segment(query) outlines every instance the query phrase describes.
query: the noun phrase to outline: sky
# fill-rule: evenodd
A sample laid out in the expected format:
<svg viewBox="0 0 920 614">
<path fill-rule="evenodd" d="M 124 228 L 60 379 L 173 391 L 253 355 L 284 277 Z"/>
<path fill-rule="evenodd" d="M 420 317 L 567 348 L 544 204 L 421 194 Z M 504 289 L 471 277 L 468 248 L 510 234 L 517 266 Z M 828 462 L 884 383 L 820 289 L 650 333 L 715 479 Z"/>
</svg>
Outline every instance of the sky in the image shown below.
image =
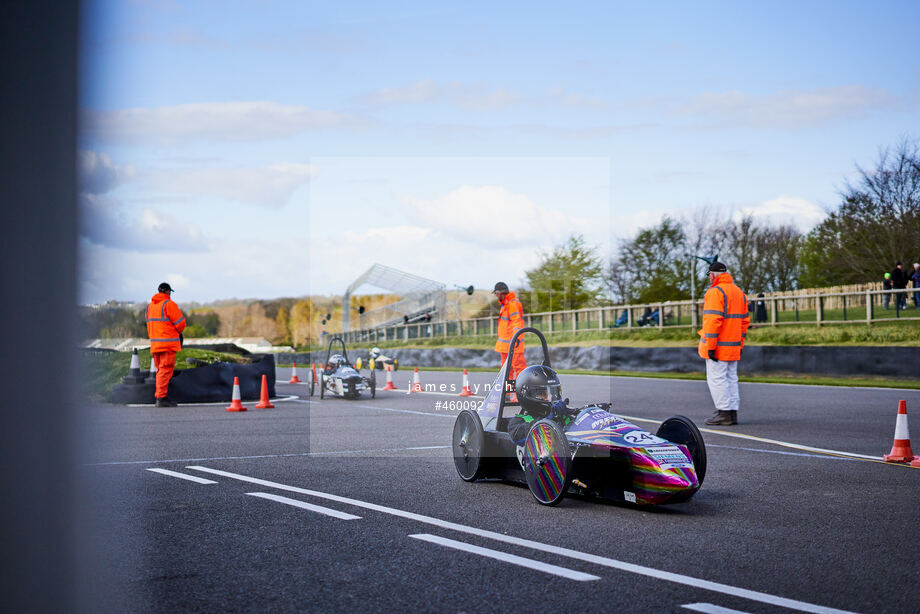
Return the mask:
<svg viewBox="0 0 920 614">
<path fill-rule="evenodd" d="M 180 302 L 338 294 L 376 262 L 447 284 L 490 288 L 499 279 L 517 287 L 546 252 L 578 233 L 604 258 L 639 229 L 705 206 L 809 230 L 839 203 L 839 192 L 859 167 L 872 167 L 882 148 L 920 135 L 920 2 L 664 2 L 645 9 L 638 3 L 504 3 L 208 1 L 86 1 L 84 5 L 81 80 L 79 301 L 147 301 L 161 281 L 170 281 Z"/>
</svg>

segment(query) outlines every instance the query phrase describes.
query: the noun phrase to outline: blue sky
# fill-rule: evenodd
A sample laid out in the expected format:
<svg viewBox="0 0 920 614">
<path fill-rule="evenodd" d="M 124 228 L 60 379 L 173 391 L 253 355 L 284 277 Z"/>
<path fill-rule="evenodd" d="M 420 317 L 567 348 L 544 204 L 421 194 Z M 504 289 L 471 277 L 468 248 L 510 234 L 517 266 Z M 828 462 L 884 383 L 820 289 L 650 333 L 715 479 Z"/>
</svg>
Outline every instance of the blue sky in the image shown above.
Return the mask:
<svg viewBox="0 0 920 614">
<path fill-rule="evenodd" d="M 857 164 L 871 165 L 881 148 L 905 136 L 920 137 L 920 4 L 915 2 L 659 3 L 653 11 L 631 3 L 580 3 L 576 8 L 547 3 L 435 3 L 151 2 L 87 2 L 81 63 L 83 123 L 80 160 L 84 179 L 80 301 L 145 300 L 163 278 L 175 283 L 178 300 L 337 294 L 375 261 L 460 285 L 491 286 L 498 278 L 518 285 L 543 251 L 578 231 L 603 255 L 637 229 L 705 205 L 795 223 L 805 231 L 820 220 Z"/>
</svg>

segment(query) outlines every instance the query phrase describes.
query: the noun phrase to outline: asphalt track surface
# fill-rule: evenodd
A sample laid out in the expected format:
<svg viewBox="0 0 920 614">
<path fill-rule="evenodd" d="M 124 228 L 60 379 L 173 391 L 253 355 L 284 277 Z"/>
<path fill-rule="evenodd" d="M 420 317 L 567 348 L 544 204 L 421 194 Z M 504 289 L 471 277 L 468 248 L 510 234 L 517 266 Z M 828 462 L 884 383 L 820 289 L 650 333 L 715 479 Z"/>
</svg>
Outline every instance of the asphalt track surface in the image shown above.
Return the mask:
<svg viewBox="0 0 920 614">
<path fill-rule="evenodd" d="M 81 513 L 74 526 L 81 548 L 74 581 L 82 588 L 83 610 L 108 612 L 223 611 L 493 611 L 740 612 L 917 612 L 920 607 L 920 470 L 787 446 L 782 442 L 876 458 L 891 448 L 898 400 L 905 399 L 914 416 L 920 416 L 920 392 L 902 390 L 742 384 L 742 425 L 704 430 L 710 464 L 703 488 L 688 503 L 652 509 L 569 498 L 553 509 L 537 505 L 526 488 L 498 482 L 465 483 L 456 476 L 449 446 L 461 374 L 422 371 L 422 384 L 448 386 L 445 394 L 405 394 L 411 374 L 401 371 L 395 377 L 400 392 L 379 391 L 375 400 L 309 399 L 306 385 L 277 384 L 278 395 L 299 395 L 270 409 L 225 413 L 224 404 L 173 408 L 89 406 L 79 461 Z M 617 413 L 654 432 L 656 422 L 679 412 L 701 423 L 713 411 L 705 382 L 588 376 L 561 376 L 572 405 L 609 400 Z M 473 387 L 491 382 L 491 374 L 471 373 Z M 289 380 L 291 369 L 278 369 L 278 382 Z"/>
</svg>

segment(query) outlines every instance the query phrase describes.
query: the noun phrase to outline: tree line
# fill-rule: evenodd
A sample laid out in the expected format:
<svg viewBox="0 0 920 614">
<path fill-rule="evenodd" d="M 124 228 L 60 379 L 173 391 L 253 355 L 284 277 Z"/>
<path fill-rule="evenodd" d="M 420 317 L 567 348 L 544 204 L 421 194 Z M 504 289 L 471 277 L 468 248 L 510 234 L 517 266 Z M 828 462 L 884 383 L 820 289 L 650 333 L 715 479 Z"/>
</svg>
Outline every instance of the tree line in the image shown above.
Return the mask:
<svg viewBox="0 0 920 614">
<path fill-rule="evenodd" d="M 911 263 L 920 261 L 920 142 L 905 138 L 893 147 L 881 150 L 874 168 L 856 167 L 855 179 L 846 183 L 840 194 L 840 202 L 821 223 L 805 234 L 793 225 L 773 223 L 722 208 L 702 207 L 682 216 L 665 216 L 657 225 L 640 229 L 635 235 L 621 240 L 606 261 L 578 235 L 542 254 L 540 265 L 526 272 L 526 287 L 518 292 L 528 312 L 573 309 L 615 303 L 644 303 L 690 299 L 693 284 L 698 298 L 705 289 L 708 264 L 701 258 L 717 257 L 726 264 L 736 283 L 749 294 L 878 281 L 901 260 L 909 270 Z"/>
</svg>

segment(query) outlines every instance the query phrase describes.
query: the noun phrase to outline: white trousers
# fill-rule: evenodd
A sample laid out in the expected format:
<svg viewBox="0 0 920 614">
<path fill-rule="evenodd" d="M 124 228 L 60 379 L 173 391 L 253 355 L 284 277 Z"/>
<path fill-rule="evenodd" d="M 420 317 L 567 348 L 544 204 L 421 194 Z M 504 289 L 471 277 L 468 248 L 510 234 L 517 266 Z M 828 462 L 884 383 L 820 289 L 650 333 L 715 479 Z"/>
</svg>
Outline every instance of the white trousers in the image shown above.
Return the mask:
<svg viewBox="0 0 920 614">
<path fill-rule="evenodd" d="M 716 409 L 722 411 L 739 410 L 740 400 L 737 371 L 738 361 L 715 361 L 707 358 L 706 365 L 707 382 Z"/>
</svg>

